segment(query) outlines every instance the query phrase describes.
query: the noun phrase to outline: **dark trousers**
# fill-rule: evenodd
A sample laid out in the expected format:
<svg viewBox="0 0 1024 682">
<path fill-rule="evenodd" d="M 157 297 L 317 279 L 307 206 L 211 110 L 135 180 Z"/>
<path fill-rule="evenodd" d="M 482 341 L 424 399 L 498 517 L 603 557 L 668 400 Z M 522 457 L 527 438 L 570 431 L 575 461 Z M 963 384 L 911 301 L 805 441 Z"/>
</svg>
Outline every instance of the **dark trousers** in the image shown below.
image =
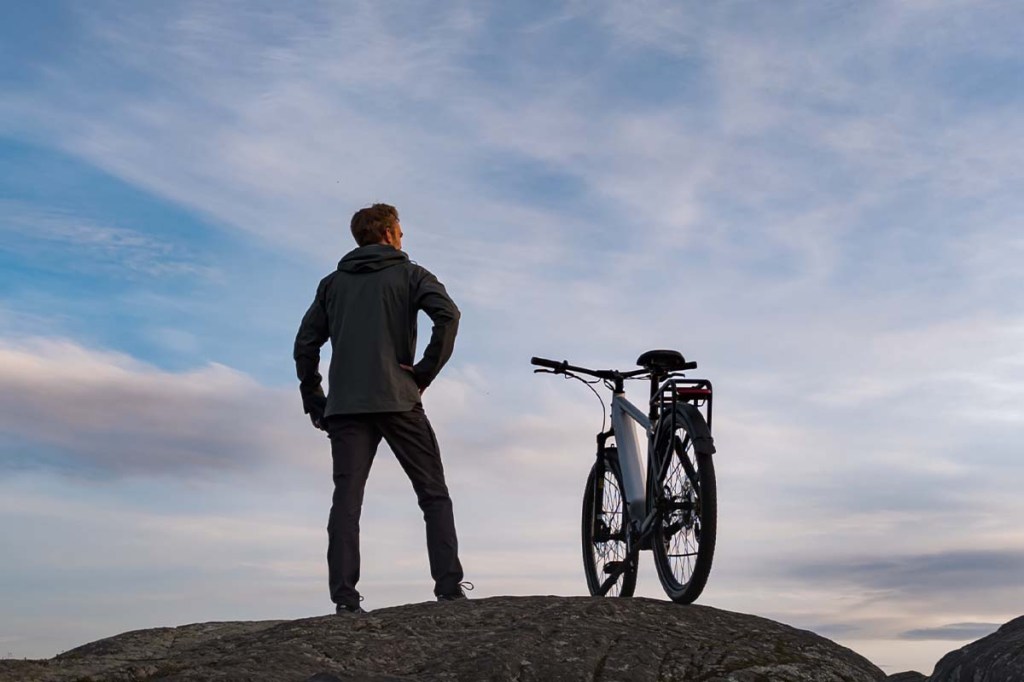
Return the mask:
<svg viewBox="0 0 1024 682">
<path fill-rule="evenodd" d="M 421 405 L 407 412 L 335 415 L 326 418 L 332 450 L 334 491 L 328 526 L 329 541 L 327 553 L 331 599 L 337 604 L 355 606 L 360 602 L 356 587 L 360 574 L 359 524 L 366 481 L 378 446 L 382 438 L 387 442 L 412 484 L 425 519 L 428 556 L 435 595 L 455 593 L 464 575 L 458 556 L 458 546 L 452 504 L 446 484 L 437 440 Z"/>
</svg>

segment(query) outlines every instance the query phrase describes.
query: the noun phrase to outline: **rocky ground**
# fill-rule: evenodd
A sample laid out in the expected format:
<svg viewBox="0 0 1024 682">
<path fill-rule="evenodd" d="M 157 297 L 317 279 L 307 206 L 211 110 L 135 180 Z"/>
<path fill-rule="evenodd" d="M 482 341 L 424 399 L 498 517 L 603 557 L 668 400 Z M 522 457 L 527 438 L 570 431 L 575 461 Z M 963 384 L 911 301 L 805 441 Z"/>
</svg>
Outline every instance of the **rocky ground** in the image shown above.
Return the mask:
<svg viewBox="0 0 1024 682">
<path fill-rule="evenodd" d="M 938 662 L 931 677 L 927 678 L 928 682 L 958 682 L 962 681 L 987 682 L 1019 681 L 1024 680 L 1024 615 L 1010 621 L 999 628 L 997 632 L 976 641 L 946 655 Z"/>
<path fill-rule="evenodd" d="M 378 610 L 366 615 L 334 615 L 290 621 L 208 623 L 131 632 L 88 644 L 46 661 L 0 661 L 0 681 L 53 682 L 246 680 L 259 681 L 410 681 L 444 680 L 501 681 L 650 681 L 811 682 L 884 680 L 886 675 L 866 659 L 818 635 L 759 617 L 699 606 L 679 606 L 669 602 L 640 598 L 623 600 L 576 597 L 497 597 L 459 602 L 414 604 Z"/>
</svg>

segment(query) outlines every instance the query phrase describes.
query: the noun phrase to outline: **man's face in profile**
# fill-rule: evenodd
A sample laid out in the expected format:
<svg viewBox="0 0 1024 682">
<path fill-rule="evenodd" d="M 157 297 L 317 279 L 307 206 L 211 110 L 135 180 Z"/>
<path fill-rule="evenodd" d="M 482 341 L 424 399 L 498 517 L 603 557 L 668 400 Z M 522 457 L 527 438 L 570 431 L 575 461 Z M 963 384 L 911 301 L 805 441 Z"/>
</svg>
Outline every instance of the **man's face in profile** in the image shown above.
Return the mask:
<svg viewBox="0 0 1024 682">
<path fill-rule="evenodd" d="M 385 243 L 390 245 L 399 250 L 402 250 L 402 239 L 404 235 L 400 222 L 396 221 L 393 227 L 389 228 L 385 234 Z"/>
</svg>

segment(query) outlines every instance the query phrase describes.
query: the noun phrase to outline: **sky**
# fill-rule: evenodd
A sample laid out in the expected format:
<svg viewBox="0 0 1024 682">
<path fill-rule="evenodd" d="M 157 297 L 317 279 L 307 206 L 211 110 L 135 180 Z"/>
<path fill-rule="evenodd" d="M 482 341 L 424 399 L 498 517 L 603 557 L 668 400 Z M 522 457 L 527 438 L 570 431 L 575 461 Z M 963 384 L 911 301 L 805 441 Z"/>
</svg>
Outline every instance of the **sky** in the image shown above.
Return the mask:
<svg viewBox="0 0 1024 682">
<path fill-rule="evenodd" d="M 354 246 L 346 226 L 354 210 L 381 200 L 398 206 L 409 256 L 436 274 L 463 311 L 455 355 L 423 398 L 442 447 L 471 596 L 587 593 L 579 555 L 579 505 L 602 414 L 596 398 L 578 384 L 531 373 L 531 355 L 625 371 L 648 348 L 677 348 L 714 384 L 720 533 L 711 579 L 698 603 L 772 618 L 835 639 L 888 671 L 930 670 L 939 657 L 1024 612 L 1024 458 L 1024 229 L 1023 6 L 1013 2 L 564 2 L 560 3 L 400 2 L 60 2 L 8 3 L 0 27 L 0 539 L 0 656 L 43 657 L 126 630 L 217 620 L 297 618 L 330 612 L 324 551 L 331 490 L 329 443 L 302 412 L 291 355 L 295 331 L 320 279 Z M 371 609 L 432 599 L 420 511 L 396 460 L 383 447 L 368 484 L 362 524 L 364 606 Z M 649 555 L 643 554 L 637 595 L 664 599 Z"/>
</svg>

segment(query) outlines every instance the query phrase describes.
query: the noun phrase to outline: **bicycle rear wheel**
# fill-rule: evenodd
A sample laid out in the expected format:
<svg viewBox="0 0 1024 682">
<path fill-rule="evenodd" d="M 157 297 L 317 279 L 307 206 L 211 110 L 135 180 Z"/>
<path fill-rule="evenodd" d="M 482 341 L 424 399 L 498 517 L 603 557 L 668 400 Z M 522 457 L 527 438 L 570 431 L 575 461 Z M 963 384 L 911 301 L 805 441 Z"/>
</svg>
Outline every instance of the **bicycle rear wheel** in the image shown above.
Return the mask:
<svg viewBox="0 0 1024 682">
<path fill-rule="evenodd" d="M 659 447 L 652 462 L 652 469 L 648 478 L 648 500 L 660 512 L 654 528 L 652 548 L 658 575 L 666 594 L 676 603 L 691 603 L 702 593 L 710 573 L 716 539 L 717 513 L 717 490 L 712 454 L 714 450 L 709 430 L 702 416 L 694 407 L 681 406 L 673 422 L 662 425 L 658 438 Z"/>
<path fill-rule="evenodd" d="M 629 522 L 628 509 L 622 492 L 623 488 L 621 476 L 614 463 L 614 454 L 610 457 L 599 458 L 590 471 L 583 496 L 582 519 L 582 545 L 584 569 L 590 595 L 599 595 L 603 585 L 613 572 L 627 563 L 625 569 L 607 591 L 604 596 L 631 597 L 636 585 L 636 565 L 628 559 L 626 535 Z"/>
</svg>

